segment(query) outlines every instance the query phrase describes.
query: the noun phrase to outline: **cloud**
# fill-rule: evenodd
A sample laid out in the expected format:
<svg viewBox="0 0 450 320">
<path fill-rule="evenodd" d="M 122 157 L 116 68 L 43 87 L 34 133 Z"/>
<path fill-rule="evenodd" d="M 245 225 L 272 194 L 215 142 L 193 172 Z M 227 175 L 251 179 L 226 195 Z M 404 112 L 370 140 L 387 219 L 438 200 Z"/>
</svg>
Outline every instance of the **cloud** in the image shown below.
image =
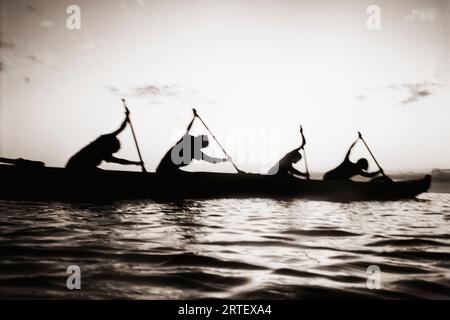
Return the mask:
<svg viewBox="0 0 450 320">
<path fill-rule="evenodd" d="M 25 59 L 33 64 L 38 65 L 44 65 L 53 69 L 57 71 L 61 71 L 60 69 L 56 67 L 53 63 L 55 59 L 55 54 L 53 51 L 49 50 L 43 50 L 29 55 L 25 57 Z"/>
<path fill-rule="evenodd" d="M 134 88 L 134 94 L 138 96 L 149 95 L 155 95 L 160 94 L 161 90 L 159 87 L 152 85 L 148 85 L 146 86 Z"/>
<path fill-rule="evenodd" d="M 121 91 L 117 88 L 113 86 L 106 86 L 109 91 L 114 94 L 119 94 L 120 92 Z"/>
<path fill-rule="evenodd" d="M 53 21 L 49 20 L 44 20 L 40 22 L 40 26 L 44 28 L 49 28 L 55 25 L 55 23 Z"/>
<path fill-rule="evenodd" d="M 38 12 L 37 8 L 33 6 L 30 4 L 26 6 L 27 11 L 28 11 L 34 14 L 38 14 Z"/>
<path fill-rule="evenodd" d="M 41 50 L 41 45 L 33 40 L 31 41 L 15 38 L 12 41 L 1 39 L 2 34 L 0 32 L 0 46 L 2 57 L 4 63 L 3 67 L 8 66 L 6 67 L 20 68 L 24 67 L 29 68 L 35 65 L 50 67 L 56 71 L 62 71 L 54 65 L 57 57 L 54 51 L 49 49 Z"/>
<path fill-rule="evenodd" d="M 5 66 L 3 62 L 1 60 L 0 63 L 0 73 L 4 71 L 5 71 Z"/>
<path fill-rule="evenodd" d="M 16 46 L 12 43 L 7 41 L 1 40 L 0 41 L 0 48 L 3 49 L 14 49 L 15 47 Z"/>
<path fill-rule="evenodd" d="M 420 82 L 397 84 L 391 84 L 383 86 L 377 86 L 362 88 L 356 95 L 356 99 L 361 101 L 375 99 L 380 99 L 384 101 L 389 101 L 393 99 L 404 105 L 416 102 L 434 94 L 434 88 L 441 86 L 441 84 L 429 81 L 424 81 Z"/>
<path fill-rule="evenodd" d="M 178 97 L 179 93 L 176 85 L 158 85 L 150 84 L 152 85 L 139 86 L 131 88 L 126 90 L 122 90 L 116 86 L 108 85 L 104 86 L 109 92 L 115 95 L 123 96 L 146 97 L 151 97 L 152 99 L 156 98 L 171 97 Z"/>
<path fill-rule="evenodd" d="M 45 62 L 39 57 L 35 55 L 30 55 L 25 58 L 33 63 L 38 64 L 44 64 Z"/>
<path fill-rule="evenodd" d="M 404 17 L 405 20 L 409 20 L 428 21 L 433 21 L 435 18 L 436 11 L 434 8 L 428 7 L 430 8 L 422 8 L 418 9 L 416 8 L 411 10 L 411 11 L 408 15 Z"/>
<path fill-rule="evenodd" d="M 151 84 L 153 85 L 147 85 L 133 88 L 130 94 L 136 96 L 172 96 L 174 97 L 178 95 L 178 93 L 175 85 L 155 85 Z"/>
<path fill-rule="evenodd" d="M 434 87 L 438 86 L 438 84 L 426 81 L 421 83 L 405 84 L 402 86 L 408 90 L 408 95 L 402 102 L 402 104 L 407 104 L 412 103 L 424 98 L 433 94 L 432 89 Z"/>
<path fill-rule="evenodd" d="M 99 38 L 97 39 L 92 39 L 85 42 L 78 47 L 82 50 L 93 50 L 100 46 L 104 43 L 104 39 Z"/>
</svg>

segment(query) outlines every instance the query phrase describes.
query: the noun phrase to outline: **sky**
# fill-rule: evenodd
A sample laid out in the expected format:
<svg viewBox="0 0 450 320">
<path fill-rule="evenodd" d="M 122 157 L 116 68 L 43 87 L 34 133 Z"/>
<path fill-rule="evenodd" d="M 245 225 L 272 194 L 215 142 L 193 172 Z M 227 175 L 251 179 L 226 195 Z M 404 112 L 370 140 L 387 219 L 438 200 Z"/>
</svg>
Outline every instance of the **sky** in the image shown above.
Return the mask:
<svg viewBox="0 0 450 320">
<path fill-rule="evenodd" d="M 124 118 L 120 98 L 126 98 L 131 111 L 131 117 L 147 169 L 153 171 L 165 153 L 185 131 L 195 107 L 221 144 L 243 170 L 261 173 L 300 143 L 298 128 L 302 124 L 307 139 L 306 152 L 310 171 L 321 172 L 333 169 L 342 159 L 360 130 L 385 171 L 429 171 L 433 168 L 450 168 L 450 0 L 346 1 L 235 0 L 1 0 L 0 85 L 0 156 L 15 158 L 20 157 L 43 161 L 50 166 L 64 166 L 70 156 L 100 135 L 114 131 Z M 138 159 L 131 132 L 127 129 L 120 137 L 122 148 L 117 155 L 132 160 Z M 69 29 L 67 7 L 74 4 L 80 8 L 80 29 Z M 231 164 L 209 165 L 195 163 L 187 169 L 233 172 Z M 375 4 L 380 10 L 379 29 L 369 28 L 367 22 L 374 12 L 366 9 Z M 358 144 L 351 158 L 370 157 L 362 144 Z M 215 156 L 224 156 L 216 145 L 212 142 L 206 153 Z M 135 170 L 139 169 L 107 164 L 101 168 Z M 206 133 L 205 129 L 197 122 L 192 133 Z"/>
</svg>

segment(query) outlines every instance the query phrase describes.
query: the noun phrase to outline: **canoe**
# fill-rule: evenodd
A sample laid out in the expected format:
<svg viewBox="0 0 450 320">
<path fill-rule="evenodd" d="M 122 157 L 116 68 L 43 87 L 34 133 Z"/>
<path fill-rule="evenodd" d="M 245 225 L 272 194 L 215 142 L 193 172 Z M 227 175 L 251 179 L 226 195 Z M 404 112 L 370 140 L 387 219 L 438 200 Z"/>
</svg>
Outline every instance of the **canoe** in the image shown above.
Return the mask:
<svg viewBox="0 0 450 320">
<path fill-rule="evenodd" d="M 51 167 L 0 165 L 0 179 L 2 186 L 0 193 L 0 199 L 114 199 L 137 198 L 160 199 L 213 198 L 248 197 L 257 197 L 280 198 L 288 197 L 337 201 L 390 200 L 413 198 L 429 189 L 432 177 L 428 175 L 421 179 L 391 182 L 380 181 L 374 182 L 303 180 L 292 177 L 279 177 L 270 175 L 214 173 L 198 172 L 194 173 L 182 172 L 172 175 L 149 173 L 103 170 L 99 170 L 84 172 Z"/>
</svg>

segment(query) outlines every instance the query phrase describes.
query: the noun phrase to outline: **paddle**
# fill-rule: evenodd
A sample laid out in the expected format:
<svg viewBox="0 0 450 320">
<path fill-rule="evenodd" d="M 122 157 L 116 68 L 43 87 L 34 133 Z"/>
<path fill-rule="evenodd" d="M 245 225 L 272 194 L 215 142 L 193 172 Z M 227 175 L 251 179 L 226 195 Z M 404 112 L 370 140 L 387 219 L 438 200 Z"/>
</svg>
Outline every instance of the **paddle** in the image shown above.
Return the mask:
<svg viewBox="0 0 450 320">
<path fill-rule="evenodd" d="M 246 173 L 242 171 L 235 165 L 235 164 L 230 156 L 229 156 L 225 150 L 216 138 L 208 127 L 202 119 L 198 114 L 195 108 L 193 108 L 194 118 L 197 117 L 202 123 L 214 139 L 218 145 L 222 150 L 224 154 L 228 157 L 233 166 L 237 171 L 239 173 Z"/>
<path fill-rule="evenodd" d="M 382 175 L 389 180 L 392 181 L 392 179 L 385 174 L 384 171 L 374 156 L 372 152 L 366 142 L 362 136 L 361 132 L 358 131 L 358 135 L 359 139 L 361 139 L 372 157 L 379 169 Z"/>
<path fill-rule="evenodd" d="M 130 113 L 128 108 L 126 104 L 126 100 L 124 99 L 122 99 L 123 105 L 125 109 L 127 116 L 127 120 L 130 126 L 135 143 L 140 161 L 141 163 L 142 172 L 147 172 L 147 170 L 145 168 L 144 164 L 140 151 L 137 140 L 131 120 L 129 116 Z"/>
<path fill-rule="evenodd" d="M 310 178 L 309 170 L 308 168 L 306 155 L 305 146 L 303 145 L 302 147 L 304 156 L 305 166 L 306 171 L 308 176 L 307 177 L 309 181 Z M 304 143 L 305 139 L 303 132 L 303 129 L 301 125 L 300 126 L 300 132 L 302 136 L 303 141 Z"/>
<path fill-rule="evenodd" d="M 27 166 L 40 167 L 44 167 L 45 165 L 45 163 L 40 161 L 36 161 L 19 158 L 17 159 L 12 159 L 1 157 L 0 158 L 0 163 L 4 163 L 11 164 L 19 166 Z"/>
</svg>

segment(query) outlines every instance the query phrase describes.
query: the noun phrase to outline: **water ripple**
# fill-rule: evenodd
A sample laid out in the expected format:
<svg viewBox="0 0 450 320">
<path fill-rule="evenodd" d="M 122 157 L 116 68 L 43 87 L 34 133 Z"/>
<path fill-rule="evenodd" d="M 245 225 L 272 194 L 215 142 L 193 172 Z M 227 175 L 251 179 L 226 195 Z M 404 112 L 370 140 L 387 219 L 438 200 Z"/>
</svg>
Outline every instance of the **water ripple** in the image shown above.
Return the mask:
<svg viewBox="0 0 450 320">
<path fill-rule="evenodd" d="M 450 299 L 450 233 L 450 194 L 424 194 L 419 200 L 380 202 L 339 203 L 297 200 L 241 199 L 190 200 L 166 203 L 147 200 L 104 203 L 22 202 L 0 201 L 0 298 L 66 299 L 71 298 L 141 299 L 190 298 L 292 299 L 307 298 L 402 299 L 430 298 Z M 78 265 L 82 272 L 82 291 L 69 291 L 66 287 L 68 265 Z M 381 269 L 381 290 L 367 289 L 368 267 L 376 265 Z"/>
</svg>

